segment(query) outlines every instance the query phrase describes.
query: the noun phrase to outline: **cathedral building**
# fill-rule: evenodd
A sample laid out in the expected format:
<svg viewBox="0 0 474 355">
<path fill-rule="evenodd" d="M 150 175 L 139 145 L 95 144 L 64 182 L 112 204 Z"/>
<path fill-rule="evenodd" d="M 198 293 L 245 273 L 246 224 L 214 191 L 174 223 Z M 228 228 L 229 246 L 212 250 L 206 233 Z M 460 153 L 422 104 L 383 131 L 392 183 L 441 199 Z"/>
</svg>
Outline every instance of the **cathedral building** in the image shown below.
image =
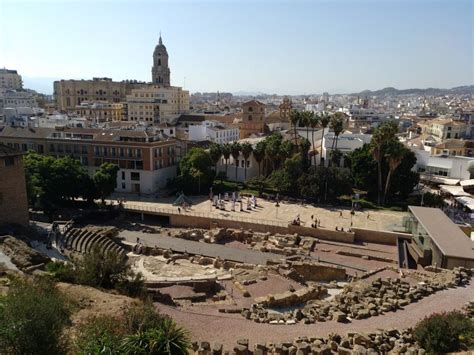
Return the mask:
<svg viewBox="0 0 474 355">
<path fill-rule="evenodd" d="M 156 85 L 160 85 L 166 87 L 170 87 L 170 71 L 168 62 L 169 58 L 166 47 L 163 44 L 161 35 L 160 33 L 159 42 L 155 49 L 153 55 L 152 79 L 152 83 Z"/>
<path fill-rule="evenodd" d="M 127 96 L 128 114 L 128 120 L 142 122 L 149 125 L 157 124 L 170 121 L 180 115 L 189 111 L 189 92 L 180 87 L 171 86 L 170 79 L 169 58 L 167 50 L 160 35 L 158 44 L 153 53 L 152 80 L 151 84 L 141 88 L 135 89 Z"/>
<path fill-rule="evenodd" d="M 128 81 L 116 82 L 109 78 L 93 78 L 93 80 L 62 80 L 54 82 L 54 91 L 58 110 L 70 112 L 78 112 L 78 108 L 93 106 L 98 102 L 102 108 L 108 104 L 114 104 L 114 108 L 119 104 L 123 105 L 124 120 L 143 122 L 149 125 L 168 121 L 180 115 L 189 111 L 189 92 L 180 87 L 171 86 L 170 76 L 169 59 L 167 50 L 160 35 L 158 43 L 153 51 L 152 80 L 148 83 L 135 81 Z M 115 115 L 117 119 L 123 115 Z M 111 114 L 107 116 L 113 118 Z"/>
</svg>

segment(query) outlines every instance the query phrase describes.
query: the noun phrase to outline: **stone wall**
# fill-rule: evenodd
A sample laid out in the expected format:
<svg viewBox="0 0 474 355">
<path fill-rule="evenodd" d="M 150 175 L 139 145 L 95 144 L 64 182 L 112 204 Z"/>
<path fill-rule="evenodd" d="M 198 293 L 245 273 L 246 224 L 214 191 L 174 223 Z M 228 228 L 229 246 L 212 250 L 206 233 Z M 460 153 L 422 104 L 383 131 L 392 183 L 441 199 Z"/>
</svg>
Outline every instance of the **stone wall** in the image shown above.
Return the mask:
<svg viewBox="0 0 474 355">
<path fill-rule="evenodd" d="M 348 232 L 343 232 L 320 228 L 307 227 L 294 225 L 288 225 L 287 233 L 292 234 L 297 233 L 302 236 L 309 236 L 314 237 L 320 239 L 333 241 L 347 243 L 354 243 L 354 233 Z"/>
<path fill-rule="evenodd" d="M 296 272 L 306 281 L 323 281 L 342 280 L 346 280 L 346 271 L 344 268 L 326 265 L 318 263 L 299 262 L 295 262 L 290 266 Z"/>
<path fill-rule="evenodd" d="M 371 230 L 356 228 L 351 228 L 355 234 L 355 241 L 368 242 L 382 244 L 393 245 L 397 245 L 397 238 L 402 238 L 410 240 L 412 238 L 411 234 L 393 232 L 385 231 L 379 231 Z"/>
<path fill-rule="evenodd" d="M 0 225 L 6 223 L 14 223 L 23 225 L 27 225 L 29 220 L 25 176 L 23 162 L 21 155 L 0 157 Z M 7 158 L 8 160 L 9 165 L 7 165 Z"/>
</svg>

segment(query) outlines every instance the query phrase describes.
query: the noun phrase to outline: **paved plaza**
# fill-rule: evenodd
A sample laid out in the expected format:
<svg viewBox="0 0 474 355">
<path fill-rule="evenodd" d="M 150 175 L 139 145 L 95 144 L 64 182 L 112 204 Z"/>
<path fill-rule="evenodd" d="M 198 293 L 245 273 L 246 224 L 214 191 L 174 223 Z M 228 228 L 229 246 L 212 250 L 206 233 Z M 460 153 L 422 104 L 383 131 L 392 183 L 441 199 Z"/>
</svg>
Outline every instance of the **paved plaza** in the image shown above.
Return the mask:
<svg viewBox="0 0 474 355">
<path fill-rule="evenodd" d="M 392 231 L 396 228 L 400 229 L 403 217 L 407 215 L 406 213 L 386 210 L 372 210 L 356 211 L 355 215 L 351 218 L 350 209 L 327 206 L 317 206 L 309 204 L 300 204 L 281 201 L 278 208 L 275 203 L 262 199 L 257 199 L 257 207 L 251 210 L 246 210 L 246 199 L 244 199 L 244 211 L 240 211 L 237 207 L 235 212 L 231 210 L 231 202 L 225 202 L 225 210 L 219 210 L 212 206 L 209 199 L 202 197 L 190 197 L 194 204 L 185 211 L 180 207 L 180 214 L 198 214 L 215 218 L 240 218 L 260 223 L 274 224 L 272 223 L 288 224 L 299 215 L 302 225 L 310 227 L 315 219 L 320 220 L 320 227 L 329 229 L 342 228 L 347 231 L 351 226 L 352 219 L 352 228 Z M 178 213 L 178 207 L 171 205 L 176 198 L 162 198 L 126 196 L 124 206 L 139 206 L 145 208 L 153 208 L 166 210 L 171 213 Z"/>
</svg>

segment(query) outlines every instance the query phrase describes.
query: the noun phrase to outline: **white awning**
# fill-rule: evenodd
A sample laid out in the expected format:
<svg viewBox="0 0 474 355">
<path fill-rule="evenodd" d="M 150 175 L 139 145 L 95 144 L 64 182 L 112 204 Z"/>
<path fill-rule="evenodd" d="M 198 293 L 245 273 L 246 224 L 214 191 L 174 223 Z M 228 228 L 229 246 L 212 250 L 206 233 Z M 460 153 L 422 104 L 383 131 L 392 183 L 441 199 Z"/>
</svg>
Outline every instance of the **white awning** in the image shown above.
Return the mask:
<svg viewBox="0 0 474 355">
<path fill-rule="evenodd" d="M 434 175 L 421 174 L 420 177 L 422 180 L 426 180 L 429 181 L 446 185 L 456 185 L 458 182 L 459 184 L 459 179 L 452 179 Z"/>
<path fill-rule="evenodd" d="M 462 187 L 462 186 L 441 185 L 440 185 L 440 190 L 453 196 L 466 196 L 470 197 L 470 194 L 465 192 Z"/>
<path fill-rule="evenodd" d="M 463 186 L 473 186 L 474 184 L 474 179 L 468 179 L 470 180 L 466 180 L 460 181 L 460 185 Z"/>
<path fill-rule="evenodd" d="M 462 196 L 464 197 L 457 197 L 455 198 L 457 202 L 466 207 L 472 211 L 474 210 L 474 199 L 470 197 L 466 197 Z"/>
</svg>

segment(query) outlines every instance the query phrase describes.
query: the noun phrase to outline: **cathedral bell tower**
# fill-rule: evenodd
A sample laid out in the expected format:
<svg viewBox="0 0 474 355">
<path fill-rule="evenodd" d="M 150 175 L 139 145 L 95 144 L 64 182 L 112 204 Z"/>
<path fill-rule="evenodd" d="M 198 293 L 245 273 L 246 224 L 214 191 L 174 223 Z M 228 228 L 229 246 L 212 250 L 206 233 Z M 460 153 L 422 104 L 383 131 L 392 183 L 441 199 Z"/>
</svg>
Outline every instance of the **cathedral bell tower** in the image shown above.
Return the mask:
<svg viewBox="0 0 474 355">
<path fill-rule="evenodd" d="M 168 60 L 169 58 L 166 47 L 163 45 L 161 35 L 160 33 L 159 42 L 155 49 L 153 55 L 152 80 L 153 84 L 167 87 L 170 86 L 170 70 L 168 64 Z"/>
</svg>

